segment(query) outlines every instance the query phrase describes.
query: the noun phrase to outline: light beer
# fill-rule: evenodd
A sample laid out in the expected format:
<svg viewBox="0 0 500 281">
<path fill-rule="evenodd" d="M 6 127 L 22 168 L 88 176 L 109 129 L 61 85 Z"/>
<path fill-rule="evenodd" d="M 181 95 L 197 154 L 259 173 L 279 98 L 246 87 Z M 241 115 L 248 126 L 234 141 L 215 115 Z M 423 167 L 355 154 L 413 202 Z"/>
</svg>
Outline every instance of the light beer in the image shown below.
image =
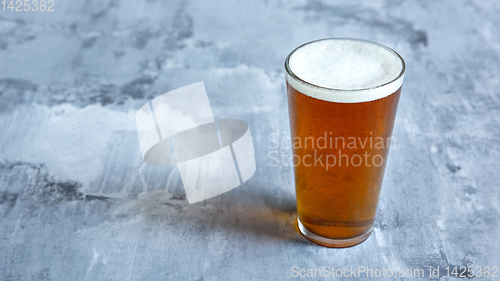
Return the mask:
<svg viewBox="0 0 500 281">
<path fill-rule="evenodd" d="M 297 224 L 299 230 L 305 237 L 314 242 L 329 247 L 346 247 L 355 245 L 367 239 L 371 233 L 373 226 L 393 129 L 405 68 L 404 61 L 396 52 L 382 45 L 357 39 L 325 39 L 304 44 L 293 51 L 287 58 L 285 62 L 289 111 L 298 213 Z"/>
</svg>

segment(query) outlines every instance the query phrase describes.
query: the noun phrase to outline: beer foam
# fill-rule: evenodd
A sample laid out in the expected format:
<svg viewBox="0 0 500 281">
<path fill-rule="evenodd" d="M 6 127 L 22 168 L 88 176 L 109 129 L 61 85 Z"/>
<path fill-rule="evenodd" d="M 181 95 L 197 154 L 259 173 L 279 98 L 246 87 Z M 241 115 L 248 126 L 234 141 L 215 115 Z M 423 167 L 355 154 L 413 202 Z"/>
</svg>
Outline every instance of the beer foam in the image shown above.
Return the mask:
<svg viewBox="0 0 500 281">
<path fill-rule="evenodd" d="M 351 103 L 373 101 L 387 96 L 395 92 L 401 87 L 404 76 L 404 62 L 398 54 L 385 46 L 370 42 L 356 39 L 326 39 L 311 42 L 300 47 L 291 53 L 287 59 L 287 81 L 293 88 L 306 95 L 319 99 L 332 102 Z"/>
</svg>

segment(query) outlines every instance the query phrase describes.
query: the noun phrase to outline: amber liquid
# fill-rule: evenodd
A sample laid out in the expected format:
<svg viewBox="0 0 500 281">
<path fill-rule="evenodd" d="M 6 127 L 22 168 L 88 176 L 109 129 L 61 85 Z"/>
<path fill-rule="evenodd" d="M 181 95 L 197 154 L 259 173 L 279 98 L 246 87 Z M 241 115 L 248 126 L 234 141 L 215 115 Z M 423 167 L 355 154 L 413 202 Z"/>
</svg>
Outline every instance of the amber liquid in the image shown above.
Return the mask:
<svg viewBox="0 0 500 281">
<path fill-rule="evenodd" d="M 373 225 L 384 174 L 401 88 L 391 95 L 374 101 L 355 103 L 338 103 L 321 100 L 302 94 L 287 83 L 287 87 L 292 144 L 292 149 L 294 156 L 294 168 L 298 215 L 301 222 L 310 231 L 325 238 L 344 239 L 358 236 L 370 230 Z M 336 159 L 335 166 L 326 168 L 325 158 L 327 155 L 334 155 Z M 322 162 L 315 162 L 322 154 Z M 333 164 L 333 157 L 329 157 L 329 164 Z"/>
</svg>

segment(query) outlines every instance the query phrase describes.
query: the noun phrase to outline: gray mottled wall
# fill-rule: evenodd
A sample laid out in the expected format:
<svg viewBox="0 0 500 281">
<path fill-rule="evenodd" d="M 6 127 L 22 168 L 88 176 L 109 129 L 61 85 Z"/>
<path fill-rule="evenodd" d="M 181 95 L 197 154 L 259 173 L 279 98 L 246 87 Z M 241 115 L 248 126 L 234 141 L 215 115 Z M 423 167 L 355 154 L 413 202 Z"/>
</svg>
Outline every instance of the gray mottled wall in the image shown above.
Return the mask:
<svg viewBox="0 0 500 281">
<path fill-rule="evenodd" d="M 55 0 L 54 12 L 22 12 L 0 11 L 0 247 L 0 280 L 204 280 L 291 279 L 291 267 L 308 268 L 366 266 L 371 268 L 414 269 L 440 266 L 442 280 L 446 266 L 500 266 L 499 224 L 500 140 L 500 16 L 500 4 L 495 1 L 196 1 L 71 1 Z M 271 149 L 270 133 L 286 137 L 289 133 L 283 62 L 290 50 L 305 42 L 327 37 L 355 37 L 380 42 L 398 51 L 406 59 L 407 71 L 394 132 L 397 143 L 391 149 L 374 232 L 364 244 L 348 249 L 327 249 L 308 242 L 294 230 L 295 199 L 291 166 L 271 167 L 270 151 L 290 153 L 288 148 Z M 215 117 L 244 119 L 250 126 L 257 157 L 257 172 L 249 182 L 225 194 L 195 205 L 188 205 L 177 169 L 149 166 L 142 162 L 135 126 L 136 110 L 154 96 L 199 81 L 204 81 Z"/>
</svg>

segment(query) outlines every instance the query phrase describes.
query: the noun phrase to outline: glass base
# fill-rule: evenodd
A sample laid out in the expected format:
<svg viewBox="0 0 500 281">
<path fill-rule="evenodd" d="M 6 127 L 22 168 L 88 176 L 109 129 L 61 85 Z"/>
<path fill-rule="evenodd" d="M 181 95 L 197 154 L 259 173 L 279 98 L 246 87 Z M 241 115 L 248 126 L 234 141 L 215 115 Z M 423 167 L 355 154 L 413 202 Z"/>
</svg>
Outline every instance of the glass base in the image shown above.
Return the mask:
<svg viewBox="0 0 500 281">
<path fill-rule="evenodd" d="M 350 247 L 354 246 L 363 242 L 372 234 L 373 226 L 366 232 L 358 236 L 352 238 L 342 239 L 335 239 L 323 237 L 313 233 L 306 229 L 300 221 L 298 217 L 296 226 L 298 231 L 306 238 L 312 242 L 322 246 L 334 248 L 341 248 Z"/>
</svg>

